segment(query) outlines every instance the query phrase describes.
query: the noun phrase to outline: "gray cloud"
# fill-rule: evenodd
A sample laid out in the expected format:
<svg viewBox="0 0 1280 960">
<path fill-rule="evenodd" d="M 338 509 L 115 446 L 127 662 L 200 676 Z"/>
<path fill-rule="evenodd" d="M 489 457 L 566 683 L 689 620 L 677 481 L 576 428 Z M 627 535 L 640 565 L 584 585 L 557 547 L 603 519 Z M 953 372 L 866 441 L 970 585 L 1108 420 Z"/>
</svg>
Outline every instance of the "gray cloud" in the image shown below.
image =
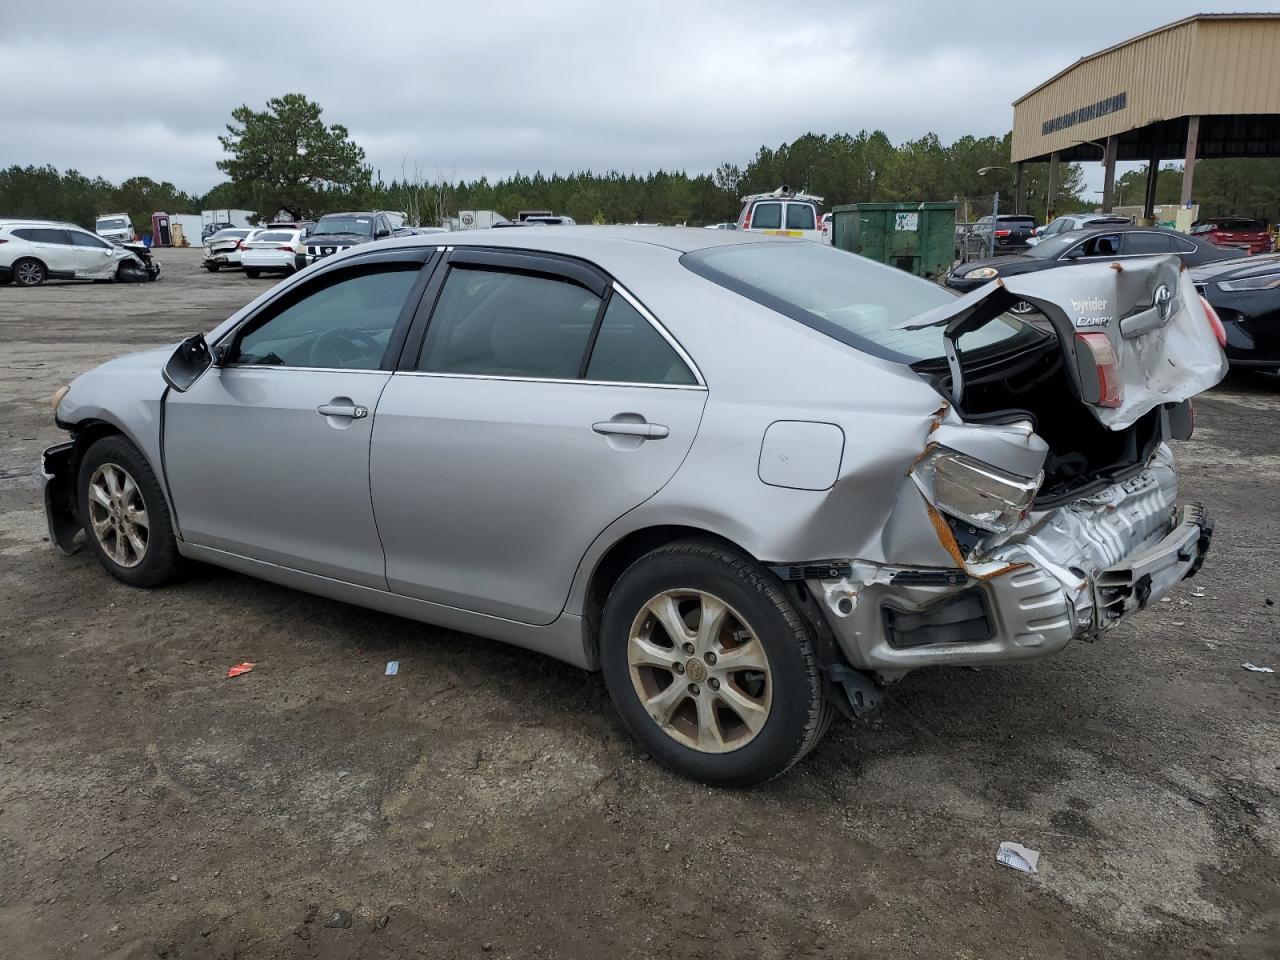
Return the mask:
<svg viewBox="0 0 1280 960">
<path fill-rule="evenodd" d="M 116 17 L 103 7 L 46 0 L 39 18 L 7 18 L 0 42 L 9 106 L 0 113 L 0 164 L 50 163 L 115 180 L 142 174 L 200 192 L 218 182 L 218 139 L 233 107 L 297 90 L 322 103 L 327 121 L 344 123 L 386 179 L 398 175 L 403 158 L 433 174 L 499 177 L 518 170 L 615 169 L 642 172 L 659 167 L 706 171 L 725 159 L 744 164 L 761 144 L 775 145 L 804 133 L 883 128 L 895 142 L 935 131 L 943 138 L 1003 133 L 1011 125 L 1011 101 L 1078 57 L 1181 16 L 1229 4 L 1166 0 L 1159 5 L 1078 0 L 1073 5 L 927 2 L 887 4 L 813 0 L 802 6 L 751 0 L 614 4 L 568 0 L 554 4 L 309 1 L 302 4 L 156 4 L 142 16 Z"/>
</svg>

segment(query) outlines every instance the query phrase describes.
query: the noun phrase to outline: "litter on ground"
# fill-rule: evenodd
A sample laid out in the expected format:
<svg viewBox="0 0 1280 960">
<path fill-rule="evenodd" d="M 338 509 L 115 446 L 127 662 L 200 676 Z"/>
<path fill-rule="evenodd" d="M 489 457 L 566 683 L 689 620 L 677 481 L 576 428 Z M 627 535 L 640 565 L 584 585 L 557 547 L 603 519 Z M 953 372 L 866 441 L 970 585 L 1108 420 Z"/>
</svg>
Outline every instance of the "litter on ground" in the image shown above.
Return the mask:
<svg viewBox="0 0 1280 960">
<path fill-rule="evenodd" d="M 1248 662 L 1246 662 L 1241 665 L 1245 669 L 1252 672 L 1265 673 L 1275 673 L 1274 669 L 1266 666 L 1261 666 Z"/>
<path fill-rule="evenodd" d="M 400 664 L 399 661 L 394 660 L 388 662 L 386 666 L 385 673 L 386 676 L 394 676 L 398 674 Z"/>
<path fill-rule="evenodd" d="M 1003 841 L 999 846 L 996 857 L 997 862 L 1022 872 L 1034 874 L 1038 873 L 1037 867 L 1040 856 L 1039 851 L 1032 850 L 1015 842 Z"/>
<path fill-rule="evenodd" d="M 255 663 L 246 661 L 235 665 L 229 668 L 226 674 L 227 678 L 233 678 L 249 672 L 255 668 Z"/>
</svg>

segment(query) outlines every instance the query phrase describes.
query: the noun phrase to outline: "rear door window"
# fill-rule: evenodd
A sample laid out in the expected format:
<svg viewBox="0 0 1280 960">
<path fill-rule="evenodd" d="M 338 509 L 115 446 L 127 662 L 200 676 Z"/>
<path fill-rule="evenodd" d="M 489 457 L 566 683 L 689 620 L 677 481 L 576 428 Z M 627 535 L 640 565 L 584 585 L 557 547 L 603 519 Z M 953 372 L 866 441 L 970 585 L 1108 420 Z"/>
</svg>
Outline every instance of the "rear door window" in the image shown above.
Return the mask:
<svg viewBox="0 0 1280 960">
<path fill-rule="evenodd" d="M 756 203 L 751 223 L 752 228 L 765 229 L 781 229 L 782 223 L 782 204 L 777 202 Z"/>
<path fill-rule="evenodd" d="M 1124 253 L 1130 255 L 1165 254 L 1173 251 L 1172 238 L 1166 234 L 1139 232 L 1124 235 Z"/>
<path fill-rule="evenodd" d="M 98 249 L 109 248 L 110 244 L 93 235 L 79 231 L 69 231 L 71 241 L 74 246 L 86 247 Z"/>
<path fill-rule="evenodd" d="M 791 230 L 816 230 L 816 220 L 814 208 L 811 204 L 790 202 L 786 206 L 786 229 Z"/>
<path fill-rule="evenodd" d="M 621 295 L 615 292 L 610 299 L 598 332 L 586 373 L 587 380 L 633 383 L 693 385 L 698 381 L 671 345 L 648 321 L 644 316 Z"/>
<path fill-rule="evenodd" d="M 455 266 L 449 272 L 430 320 L 417 369 L 424 372 L 547 379 L 577 379 L 601 302 L 595 294 L 572 282 L 539 275 Z"/>
</svg>

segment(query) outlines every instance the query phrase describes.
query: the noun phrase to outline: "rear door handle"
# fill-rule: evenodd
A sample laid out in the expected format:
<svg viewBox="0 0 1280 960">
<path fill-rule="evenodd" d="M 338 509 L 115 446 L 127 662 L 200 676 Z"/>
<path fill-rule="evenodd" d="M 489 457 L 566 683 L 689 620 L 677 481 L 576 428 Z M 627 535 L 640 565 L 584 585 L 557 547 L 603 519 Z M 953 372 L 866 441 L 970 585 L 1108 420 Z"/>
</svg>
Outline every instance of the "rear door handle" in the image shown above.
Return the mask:
<svg viewBox="0 0 1280 960">
<path fill-rule="evenodd" d="M 669 436 L 669 428 L 663 425 L 645 422 L 619 421 L 610 420 L 594 423 L 591 428 L 598 434 L 605 435 L 639 437 L 645 439 L 661 439 Z"/>
<path fill-rule="evenodd" d="M 363 419 L 369 414 L 366 406 L 347 403 L 339 403 L 329 402 L 316 407 L 317 413 L 324 416 L 343 417 L 354 419 Z"/>
</svg>

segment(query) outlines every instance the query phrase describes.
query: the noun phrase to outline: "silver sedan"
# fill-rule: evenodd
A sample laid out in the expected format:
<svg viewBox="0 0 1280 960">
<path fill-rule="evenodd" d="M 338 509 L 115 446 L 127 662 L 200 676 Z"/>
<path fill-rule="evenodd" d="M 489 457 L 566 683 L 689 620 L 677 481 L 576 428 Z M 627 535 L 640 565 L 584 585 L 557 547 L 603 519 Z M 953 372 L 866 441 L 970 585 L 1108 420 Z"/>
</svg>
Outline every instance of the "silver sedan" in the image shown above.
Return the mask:
<svg viewBox="0 0 1280 960">
<path fill-rule="evenodd" d="M 1202 505 L 1179 503 L 1169 442 L 1191 436 L 1189 399 L 1225 374 L 1219 324 L 1172 257 L 1068 269 L 991 284 L 963 297 L 830 246 L 730 231 L 576 227 L 387 239 L 323 261 L 271 289 L 212 331 L 172 347 L 119 358 L 81 376 L 54 398 L 57 421 L 72 437 L 44 454 L 50 538 L 66 552 L 85 541 L 112 576 L 141 588 L 170 582 L 188 561 L 210 562 L 287 586 L 530 648 L 602 674 L 624 723 L 652 756 L 687 775 L 718 785 L 748 785 L 782 773 L 814 747 L 835 715 L 873 716 L 885 685 L 922 666 L 1026 661 L 1111 629 L 1200 568 L 1212 529 Z M 1024 299 L 1049 321 L 1031 328 L 1005 312 Z"/>
</svg>

